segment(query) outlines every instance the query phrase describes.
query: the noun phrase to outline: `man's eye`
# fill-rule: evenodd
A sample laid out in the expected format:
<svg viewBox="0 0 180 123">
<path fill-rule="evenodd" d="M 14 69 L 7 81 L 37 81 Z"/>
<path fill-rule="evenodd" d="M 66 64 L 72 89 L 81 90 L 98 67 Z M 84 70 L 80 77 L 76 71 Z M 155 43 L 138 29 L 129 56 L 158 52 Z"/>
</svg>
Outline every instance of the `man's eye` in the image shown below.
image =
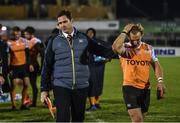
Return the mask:
<svg viewBox="0 0 180 123">
<path fill-rule="evenodd" d="M 63 23 L 67 23 L 67 21 L 62 21 L 64 22 L 58 22 L 58 25 Z"/>
<path fill-rule="evenodd" d="M 61 22 L 58 22 L 57 25 L 61 24 Z"/>
</svg>

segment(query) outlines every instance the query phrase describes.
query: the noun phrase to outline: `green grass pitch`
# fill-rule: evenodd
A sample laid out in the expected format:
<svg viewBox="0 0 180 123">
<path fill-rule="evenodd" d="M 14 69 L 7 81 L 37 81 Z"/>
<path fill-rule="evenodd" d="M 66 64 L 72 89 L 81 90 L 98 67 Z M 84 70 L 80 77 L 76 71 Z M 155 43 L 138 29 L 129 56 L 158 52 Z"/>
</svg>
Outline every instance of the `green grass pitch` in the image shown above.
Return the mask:
<svg viewBox="0 0 180 123">
<path fill-rule="evenodd" d="M 166 86 L 166 94 L 164 99 L 160 101 L 156 100 L 156 80 L 153 71 L 151 70 L 151 97 L 151 101 L 150 105 L 149 112 L 145 119 L 145 122 L 180 122 L 180 80 L 180 57 L 161 57 L 159 59 L 164 71 L 164 79 Z M 129 122 L 130 120 L 125 107 L 123 100 L 121 91 L 122 79 L 122 72 L 118 60 L 112 60 L 111 62 L 106 64 L 106 68 L 104 82 L 104 88 L 100 103 L 101 103 L 102 109 L 96 111 L 90 112 L 86 112 L 85 121 L 90 122 Z M 29 109 L 28 111 L 10 111 L 11 106 L 11 102 L 5 103 L 0 103 L 0 122 L 9 121 L 7 122 L 12 122 L 16 121 L 21 122 L 25 121 L 36 122 L 40 121 L 43 122 L 47 122 L 56 121 L 51 118 L 50 114 L 47 108 L 40 103 L 38 98 L 38 107 Z M 18 108 L 20 105 L 20 101 L 17 102 Z M 88 100 L 87 103 L 88 105 Z"/>
</svg>

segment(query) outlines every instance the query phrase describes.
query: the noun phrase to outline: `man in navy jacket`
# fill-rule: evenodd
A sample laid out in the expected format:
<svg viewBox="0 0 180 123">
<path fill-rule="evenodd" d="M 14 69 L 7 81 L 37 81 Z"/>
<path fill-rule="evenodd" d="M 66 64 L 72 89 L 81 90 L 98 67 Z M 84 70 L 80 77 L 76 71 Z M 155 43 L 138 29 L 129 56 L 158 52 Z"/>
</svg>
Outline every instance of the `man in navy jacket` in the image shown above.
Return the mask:
<svg viewBox="0 0 180 123">
<path fill-rule="evenodd" d="M 56 122 L 82 122 L 84 119 L 85 107 L 88 90 L 89 83 L 88 81 L 89 77 L 88 60 L 89 60 L 88 55 L 90 53 L 106 57 L 110 57 L 114 54 L 110 46 L 106 46 L 106 42 L 95 42 L 87 37 L 84 33 L 79 32 L 73 25 L 72 21 L 71 12 L 63 10 L 59 13 L 57 17 L 59 29 L 60 29 L 59 34 L 50 40 L 46 49 L 45 53 L 45 57 L 42 71 L 41 88 L 41 100 L 43 103 L 48 95 L 48 90 L 53 78 L 53 91 L 55 99 L 57 111 L 57 117 Z"/>
</svg>

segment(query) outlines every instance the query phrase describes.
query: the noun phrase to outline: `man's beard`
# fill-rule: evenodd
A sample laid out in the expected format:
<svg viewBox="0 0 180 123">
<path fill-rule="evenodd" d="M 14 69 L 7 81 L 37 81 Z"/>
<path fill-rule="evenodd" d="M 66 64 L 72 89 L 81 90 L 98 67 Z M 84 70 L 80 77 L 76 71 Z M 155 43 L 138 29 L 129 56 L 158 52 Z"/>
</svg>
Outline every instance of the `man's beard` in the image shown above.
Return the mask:
<svg viewBox="0 0 180 123">
<path fill-rule="evenodd" d="M 132 48 L 137 48 L 139 46 L 140 42 L 141 41 L 130 41 Z"/>
</svg>

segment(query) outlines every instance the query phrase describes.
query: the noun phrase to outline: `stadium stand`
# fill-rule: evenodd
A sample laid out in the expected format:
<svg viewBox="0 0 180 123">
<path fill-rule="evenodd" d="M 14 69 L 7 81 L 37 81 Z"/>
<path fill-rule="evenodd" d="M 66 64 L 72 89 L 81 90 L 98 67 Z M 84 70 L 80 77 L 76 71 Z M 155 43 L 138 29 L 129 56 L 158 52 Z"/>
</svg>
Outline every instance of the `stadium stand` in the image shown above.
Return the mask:
<svg viewBox="0 0 180 123">
<path fill-rule="evenodd" d="M 27 17 L 27 9 L 25 5 L 15 5 L 17 6 L 11 5 L 1 5 L 0 8 L 0 18 L 3 19 L 26 19 Z"/>
<path fill-rule="evenodd" d="M 98 6 L 100 7 L 93 6 L 89 6 L 81 5 L 80 7 L 72 6 L 66 6 L 52 5 L 48 5 L 48 17 L 52 19 L 56 18 L 57 12 L 64 9 L 68 9 L 68 10 L 72 11 L 73 17 L 77 19 L 77 18 L 82 19 L 82 18 L 91 19 L 95 19 L 99 18 L 103 19 L 103 18 L 107 19 L 108 15 L 107 14 L 109 9 L 107 8 L 109 7 Z"/>
<path fill-rule="evenodd" d="M 1 20 L 42 20 L 44 21 L 55 20 L 58 12 L 63 9 L 67 9 L 71 11 L 75 20 L 76 21 L 107 20 L 107 21 L 111 20 L 115 20 L 119 21 L 120 25 L 120 29 L 127 23 L 131 22 L 135 22 L 142 23 L 146 27 L 145 30 L 146 35 L 144 37 L 145 40 L 152 45 L 159 46 L 180 46 L 180 41 L 179 37 L 180 33 L 180 20 L 178 19 L 180 15 L 178 11 L 180 9 L 179 5 L 180 1 L 175 2 L 168 0 L 161 0 L 157 1 L 153 0 L 149 1 L 140 0 L 136 1 L 130 0 L 120 0 L 122 1 L 116 0 L 113 1 L 109 0 L 103 0 L 99 1 L 95 0 L 0 0 L 0 16 Z M 106 32 L 108 30 L 98 30 L 102 33 L 97 33 L 103 35 L 99 36 L 104 38 L 102 39 L 114 39 L 111 37 L 115 37 L 115 32 L 114 35 L 107 35 Z M 50 32 L 50 28 L 49 30 L 39 30 L 43 34 L 39 37 L 45 37 L 43 31 L 47 31 Z M 147 6 L 153 6 L 153 9 L 152 9 Z"/>
</svg>

